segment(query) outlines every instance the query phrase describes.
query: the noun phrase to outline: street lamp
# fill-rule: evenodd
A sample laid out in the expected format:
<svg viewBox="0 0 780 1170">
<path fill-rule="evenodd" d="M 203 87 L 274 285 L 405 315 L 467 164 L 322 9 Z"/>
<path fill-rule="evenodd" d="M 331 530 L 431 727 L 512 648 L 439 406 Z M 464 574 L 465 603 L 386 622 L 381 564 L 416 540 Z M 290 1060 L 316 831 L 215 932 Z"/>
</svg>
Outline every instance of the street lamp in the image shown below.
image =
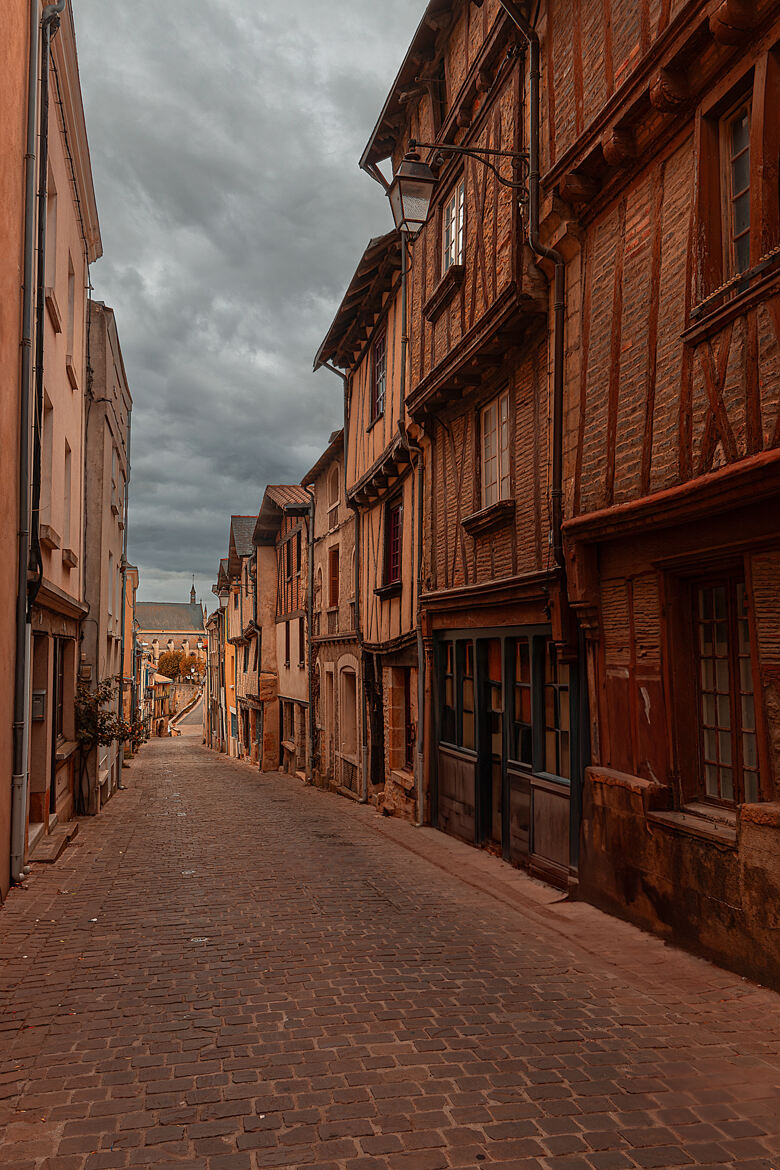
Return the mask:
<svg viewBox="0 0 780 1170">
<path fill-rule="evenodd" d="M 409 151 L 401 162 L 387 191 L 396 228 L 408 235 L 416 235 L 426 222 L 434 189 L 437 181 L 429 165 L 421 161 L 416 151 Z"/>
</svg>

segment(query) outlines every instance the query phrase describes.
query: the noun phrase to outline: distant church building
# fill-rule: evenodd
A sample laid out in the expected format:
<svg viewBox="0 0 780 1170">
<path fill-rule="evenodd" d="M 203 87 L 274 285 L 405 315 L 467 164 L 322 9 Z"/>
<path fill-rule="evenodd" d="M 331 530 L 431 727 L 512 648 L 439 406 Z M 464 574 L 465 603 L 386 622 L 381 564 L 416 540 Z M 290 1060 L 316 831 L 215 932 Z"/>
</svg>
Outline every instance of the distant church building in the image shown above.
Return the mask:
<svg viewBox="0 0 780 1170">
<path fill-rule="evenodd" d="M 205 663 L 206 658 L 205 610 L 196 600 L 195 588 L 193 583 L 189 603 L 136 602 L 137 643 L 141 649 L 151 651 L 154 662 L 158 662 L 160 654 L 170 650 L 182 650 L 187 654 L 194 654 Z"/>
</svg>

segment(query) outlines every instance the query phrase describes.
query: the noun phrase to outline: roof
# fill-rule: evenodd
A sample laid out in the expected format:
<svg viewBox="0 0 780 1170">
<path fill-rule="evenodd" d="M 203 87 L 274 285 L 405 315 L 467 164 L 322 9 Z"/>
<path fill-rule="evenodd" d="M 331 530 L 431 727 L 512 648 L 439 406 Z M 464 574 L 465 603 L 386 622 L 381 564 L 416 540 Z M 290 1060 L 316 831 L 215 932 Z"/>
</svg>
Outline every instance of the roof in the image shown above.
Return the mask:
<svg viewBox="0 0 780 1170">
<path fill-rule="evenodd" d="M 256 516 L 232 515 L 231 519 L 229 543 L 229 555 L 227 559 L 227 568 L 230 575 L 235 577 L 240 571 L 240 559 L 254 554 L 254 547 L 252 538 L 256 520 Z"/>
<path fill-rule="evenodd" d="M 344 442 L 344 431 L 343 427 L 331 434 L 328 446 L 312 468 L 301 480 L 302 485 L 311 484 L 334 460 L 343 448 Z"/>
<path fill-rule="evenodd" d="M 395 230 L 370 240 L 358 264 L 345 294 L 328 331 L 317 352 L 314 362 L 315 371 L 328 361 L 344 370 L 350 367 L 365 338 L 363 328 L 373 326 L 373 315 L 381 306 L 382 295 L 392 287 L 395 270 L 400 269 L 401 259 L 399 233 Z"/>
<path fill-rule="evenodd" d="M 136 620 L 141 632 L 184 632 L 189 631 L 202 632 L 204 628 L 202 607 L 197 603 L 137 602 L 135 609 Z"/>
<path fill-rule="evenodd" d="M 281 524 L 284 509 L 289 504 L 301 504 L 309 502 L 309 495 L 301 485 L 268 485 L 265 490 L 253 533 L 253 543 L 256 545 L 275 540 L 276 534 Z"/>
<path fill-rule="evenodd" d="M 367 168 L 374 166 L 391 155 L 395 147 L 395 137 L 399 127 L 405 118 L 406 110 L 404 96 L 420 87 L 420 76 L 426 65 L 435 56 L 437 39 L 440 31 L 440 18 L 451 11 L 454 6 L 453 0 L 429 0 L 424 14 L 414 36 L 360 160 L 360 167 Z"/>
<path fill-rule="evenodd" d="M 165 675 L 159 673 L 155 673 L 152 677 L 153 685 L 169 684 L 173 681 L 171 678 Z"/>
</svg>

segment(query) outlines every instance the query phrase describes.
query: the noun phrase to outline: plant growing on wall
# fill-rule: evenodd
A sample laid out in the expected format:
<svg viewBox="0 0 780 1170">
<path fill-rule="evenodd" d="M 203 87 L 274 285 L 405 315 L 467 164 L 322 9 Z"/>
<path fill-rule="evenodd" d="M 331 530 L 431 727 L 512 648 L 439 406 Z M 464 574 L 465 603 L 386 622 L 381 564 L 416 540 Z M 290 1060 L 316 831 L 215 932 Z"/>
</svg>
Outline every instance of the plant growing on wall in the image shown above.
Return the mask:
<svg viewBox="0 0 780 1170">
<path fill-rule="evenodd" d="M 136 720 L 131 723 L 120 717 L 114 708 L 119 684 L 118 678 L 104 680 L 93 687 L 83 680 L 78 683 L 75 699 L 75 734 L 80 747 L 81 765 L 77 797 L 77 812 L 83 814 L 87 808 L 87 796 L 84 786 L 86 762 L 91 751 L 99 746 L 107 746 L 116 741 L 123 743 L 131 741 L 135 750 L 135 739 L 142 743 L 144 732 L 142 721 Z"/>
</svg>

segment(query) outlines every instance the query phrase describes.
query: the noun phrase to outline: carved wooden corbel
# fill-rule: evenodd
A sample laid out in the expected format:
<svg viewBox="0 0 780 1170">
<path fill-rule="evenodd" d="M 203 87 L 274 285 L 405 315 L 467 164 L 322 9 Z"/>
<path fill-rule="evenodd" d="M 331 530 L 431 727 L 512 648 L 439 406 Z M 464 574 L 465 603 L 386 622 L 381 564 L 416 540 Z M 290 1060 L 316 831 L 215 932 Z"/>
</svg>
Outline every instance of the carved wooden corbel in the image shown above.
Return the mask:
<svg viewBox="0 0 780 1170">
<path fill-rule="evenodd" d="M 588 203 L 594 198 L 598 190 L 597 184 L 591 179 L 580 172 L 572 171 L 562 177 L 558 185 L 560 197 L 567 203 Z"/>
<path fill-rule="evenodd" d="M 613 127 L 605 132 L 602 138 L 601 144 L 604 157 L 608 165 L 613 168 L 620 169 L 630 164 L 636 158 L 636 147 L 633 132 L 627 128 Z"/>
<path fill-rule="evenodd" d="M 751 0 L 724 0 L 710 18 L 709 25 L 712 36 L 719 43 L 730 45 L 738 45 L 744 43 L 750 36 L 755 23 L 754 5 Z"/>
<path fill-rule="evenodd" d="M 688 88 L 684 77 L 678 72 L 662 68 L 651 80 L 649 90 L 649 97 L 651 105 L 656 109 L 663 112 L 675 112 L 684 104 L 688 97 Z"/>
</svg>

